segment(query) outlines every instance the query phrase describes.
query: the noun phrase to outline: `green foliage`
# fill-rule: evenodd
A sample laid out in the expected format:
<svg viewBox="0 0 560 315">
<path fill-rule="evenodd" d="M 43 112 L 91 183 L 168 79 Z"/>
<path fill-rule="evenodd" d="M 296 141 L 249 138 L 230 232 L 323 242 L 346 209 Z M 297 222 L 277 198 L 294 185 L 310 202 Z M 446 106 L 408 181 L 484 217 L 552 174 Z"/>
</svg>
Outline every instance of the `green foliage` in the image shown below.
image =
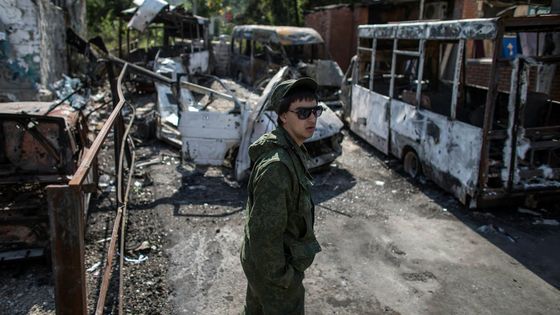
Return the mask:
<svg viewBox="0 0 560 315">
<path fill-rule="evenodd" d="M 114 32 L 117 28 L 112 26 L 117 24 L 116 23 L 118 15 L 122 10 L 132 7 L 132 0 L 86 0 L 87 20 L 89 35 L 91 37 L 97 35 L 107 36 L 106 32 Z"/>
<path fill-rule="evenodd" d="M 233 25 L 246 24 L 284 25 L 303 26 L 304 22 L 303 11 L 311 9 L 315 7 L 341 3 L 357 3 L 362 1 L 355 0 L 242 0 L 184 0 L 183 5 L 186 10 L 193 12 L 196 7 L 196 15 L 207 17 L 219 16 L 223 18 L 227 12 L 233 14 L 233 23 L 219 23 L 220 33 L 230 33 Z M 118 16 L 121 11 L 133 6 L 132 0 L 86 0 L 89 37 L 100 35 L 109 47 L 115 48 L 118 36 Z"/>
</svg>

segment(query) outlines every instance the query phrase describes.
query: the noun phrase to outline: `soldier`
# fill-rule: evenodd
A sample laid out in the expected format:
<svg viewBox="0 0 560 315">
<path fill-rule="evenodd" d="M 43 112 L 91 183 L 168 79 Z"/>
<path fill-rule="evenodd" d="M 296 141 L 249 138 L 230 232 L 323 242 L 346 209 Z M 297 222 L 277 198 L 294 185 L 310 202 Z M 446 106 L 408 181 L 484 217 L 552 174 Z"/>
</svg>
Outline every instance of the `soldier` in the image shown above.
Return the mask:
<svg viewBox="0 0 560 315">
<path fill-rule="evenodd" d="M 297 80 L 289 79 L 278 84 L 271 96 L 271 107 L 278 115 L 278 126 L 275 130 L 260 137 L 248 150 L 253 168 L 248 184 L 248 199 L 246 209 L 245 235 L 241 251 L 241 263 L 248 281 L 244 314 L 304 314 L 304 288 L 302 283 L 304 272 L 311 264 L 315 255 L 322 250 L 314 234 L 314 205 L 310 194 L 311 178 L 306 166 L 308 155 L 303 142 L 314 134 L 317 118 L 321 115 L 323 108 L 317 105 L 317 84 L 312 78 L 301 78 Z"/>
</svg>

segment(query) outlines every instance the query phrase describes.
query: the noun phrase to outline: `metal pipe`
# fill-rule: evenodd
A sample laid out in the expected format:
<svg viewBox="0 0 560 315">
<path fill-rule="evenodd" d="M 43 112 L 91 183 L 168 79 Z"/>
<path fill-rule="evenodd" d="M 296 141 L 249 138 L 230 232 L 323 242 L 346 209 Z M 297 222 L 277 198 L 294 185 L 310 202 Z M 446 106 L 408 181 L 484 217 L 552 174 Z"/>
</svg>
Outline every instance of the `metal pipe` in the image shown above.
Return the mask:
<svg viewBox="0 0 560 315">
<path fill-rule="evenodd" d="M 113 227 L 108 253 L 107 261 L 104 270 L 103 276 L 96 308 L 95 315 L 102 315 L 109 284 L 112 269 L 113 257 L 112 253 L 116 252 L 115 251 L 116 242 L 123 211 L 123 206 L 118 208 Z"/>
<path fill-rule="evenodd" d="M 69 186 L 74 187 L 80 186 L 84 181 L 92 165 L 95 158 L 98 154 L 102 144 L 106 138 L 111 128 L 124 105 L 124 98 L 120 89 L 118 89 L 117 93 L 119 97 L 119 101 L 113 110 L 89 149 L 86 153 L 82 162 L 79 166 L 73 177 L 69 182 Z M 119 87 L 122 83 L 122 79 L 127 71 L 130 64 L 126 63 L 117 81 Z"/>
<path fill-rule="evenodd" d="M 420 57 L 421 53 L 417 51 L 413 51 L 399 50 L 395 50 L 395 54 L 408 56 L 415 57 Z"/>
<path fill-rule="evenodd" d="M 419 54 L 418 68 L 417 73 L 417 77 L 416 98 L 416 107 L 420 109 L 421 101 L 422 84 L 423 78 L 424 64 L 425 54 L 424 49 L 425 51 L 425 46 L 426 40 L 420 40 L 419 45 L 420 45 L 418 54 Z"/>
<path fill-rule="evenodd" d="M 132 176 L 135 170 L 135 159 L 136 155 L 134 150 L 132 152 L 132 158 L 128 174 L 126 189 L 124 196 L 124 200 L 122 200 L 123 205 L 123 209 L 120 238 L 119 281 L 118 315 L 124 314 L 124 264 L 125 236 L 127 217 L 127 212 L 128 198 L 132 180 Z M 129 106 L 132 111 L 132 115 L 124 135 L 122 144 L 121 145 L 121 149 L 126 146 L 126 140 L 129 139 L 130 130 L 133 124 L 136 113 L 134 106 Z M 122 170 L 122 167 L 124 159 L 122 152 L 119 161 Z M 119 177 L 122 184 L 122 171 Z M 134 145 L 133 141 L 130 141 L 131 145 L 134 149 Z M 122 188 L 122 185 L 118 186 Z"/>
</svg>

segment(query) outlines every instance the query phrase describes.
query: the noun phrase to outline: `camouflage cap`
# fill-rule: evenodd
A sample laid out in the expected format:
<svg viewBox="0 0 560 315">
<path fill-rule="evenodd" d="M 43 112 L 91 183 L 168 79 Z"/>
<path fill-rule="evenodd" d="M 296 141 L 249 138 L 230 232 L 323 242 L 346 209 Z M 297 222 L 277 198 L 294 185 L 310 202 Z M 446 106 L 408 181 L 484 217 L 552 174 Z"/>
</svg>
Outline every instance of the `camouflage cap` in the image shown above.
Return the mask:
<svg viewBox="0 0 560 315">
<path fill-rule="evenodd" d="M 274 90 L 271 96 L 270 101 L 269 109 L 272 110 L 277 111 L 280 103 L 283 98 L 291 91 L 295 89 L 304 88 L 308 89 L 313 92 L 316 92 L 318 85 L 315 80 L 309 77 L 303 77 L 298 79 L 289 79 L 282 82 L 277 85 Z"/>
</svg>

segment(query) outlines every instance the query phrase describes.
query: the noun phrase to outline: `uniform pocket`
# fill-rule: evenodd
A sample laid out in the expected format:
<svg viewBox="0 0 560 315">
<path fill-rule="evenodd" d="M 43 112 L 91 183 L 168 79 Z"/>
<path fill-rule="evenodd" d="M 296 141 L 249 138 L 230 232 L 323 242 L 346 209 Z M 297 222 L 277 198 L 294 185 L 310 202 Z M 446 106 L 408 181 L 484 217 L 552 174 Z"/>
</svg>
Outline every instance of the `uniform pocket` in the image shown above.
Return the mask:
<svg viewBox="0 0 560 315">
<path fill-rule="evenodd" d="M 291 255 L 289 263 L 297 270 L 303 272 L 311 265 L 313 261 L 316 254 L 322 250 L 319 244 L 316 239 L 304 240 L 306 241 L 295 242 L 289 245 L 290 253 Z"/>
</svg>

